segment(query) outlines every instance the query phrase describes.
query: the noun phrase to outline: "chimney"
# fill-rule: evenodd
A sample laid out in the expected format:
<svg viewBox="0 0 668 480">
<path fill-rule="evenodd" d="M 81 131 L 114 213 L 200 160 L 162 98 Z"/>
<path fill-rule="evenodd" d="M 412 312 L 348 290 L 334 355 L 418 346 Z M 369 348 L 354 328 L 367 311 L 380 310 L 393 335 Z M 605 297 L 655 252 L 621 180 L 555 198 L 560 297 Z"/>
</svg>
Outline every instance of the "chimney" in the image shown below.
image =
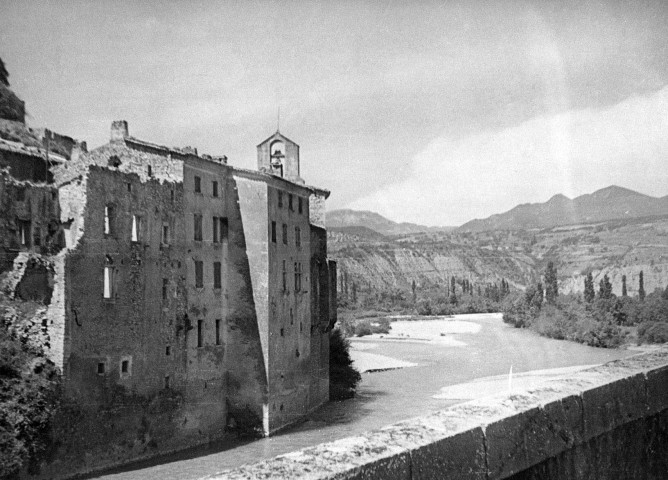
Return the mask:
<svg viewBox="0 0 668 480">
<path fill-rule="evenodd" d="M 129 136 L 128 129 L 128 125 L 127 121 L 123 120 L 113 121 L 111 127 L 111 135 L 110 142 L 123 142 L 124 138 Z"/>
<path fill-rule="evenodd" d="M 190 146 L 185 146 L 180 149 L 182 153 L 187 154 L 193 155 L 197 156 L 197 148 Z"/>
<path fill-rule="evenodd" d="M 82 153 L 87 153 L 87 144 L 84 140 L 80 142 L 75 142 L 75 143 L 72 148 L 70 156 L 70 160 L 73 161 L 77 161 Z"/>
</svg>

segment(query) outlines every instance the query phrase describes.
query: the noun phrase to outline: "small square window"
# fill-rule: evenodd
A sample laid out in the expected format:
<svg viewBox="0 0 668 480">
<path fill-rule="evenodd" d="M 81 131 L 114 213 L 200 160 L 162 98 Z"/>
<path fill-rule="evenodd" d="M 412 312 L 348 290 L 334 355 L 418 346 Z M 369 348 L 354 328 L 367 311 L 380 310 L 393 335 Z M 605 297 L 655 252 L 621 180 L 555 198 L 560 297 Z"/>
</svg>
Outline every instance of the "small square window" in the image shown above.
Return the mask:
<svg viewBox="0 0 668 480">
<path fill-rule="evenodd" d="M 194 176 L 194 192 L 197 193 L 201 193 L 201 177 L 197 176 Z"/>
<path fill-rule="evenodd" d="M 105 374 L 106 370 L 106 364 L 103 362 L 98 362 L 97 367 L 97 373 L 98 375 L 102 375 Z"/>
<path fill-rule="evenodd" d="M 169 345 L 167 345 L 165 349 L 165 354 L 166 356 L 170 356 L 171 354 L 171 346 Z"/>
<path fill-rule="evenodd" d="M 129 361 L 127 360 L 123 360 L 121 363 L 121 373 L 128 373 L 129 371 Z"/>
</svg>

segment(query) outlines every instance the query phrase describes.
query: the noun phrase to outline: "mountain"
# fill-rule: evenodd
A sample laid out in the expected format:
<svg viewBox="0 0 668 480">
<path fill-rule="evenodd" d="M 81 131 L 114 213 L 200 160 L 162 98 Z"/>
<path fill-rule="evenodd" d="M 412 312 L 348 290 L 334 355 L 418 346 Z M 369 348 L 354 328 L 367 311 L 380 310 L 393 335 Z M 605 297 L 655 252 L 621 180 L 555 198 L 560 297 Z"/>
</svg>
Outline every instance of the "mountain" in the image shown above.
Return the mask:
<svg viewBox="0 0 668 480">
<path fill-rule="evenodd" d="M 556 195 L 544 203 L 522 204 L 504 213 L 493 215 L 485 219 L 475 219 L 459 227 L 459 231 L 514 230 L 521 230 L 599 222 L 618 219 L 629 219 L 668 214 L 668 196 L 659 198 L 645 195 L 635 191 L 617 186 L 611 186 L 599 190 L 593 193 L 580 196 L 572 200 L 563 195 Z"/>
<path fill-rule="evenodd" d="M 385 236 L 401 235 L 420 232 L 437 231 L 450 231 L 456 227 L 431 227 L 410 223 L 398 223 L 390 220 L 374 212 L 368 211 L 359 211 L 348 209 L 340 209 L 327 212 L 327 227 L 336 231 L 341 231 L 341 229 L 349 229 L 353 227 L 364 227 Z"/>
</svg>

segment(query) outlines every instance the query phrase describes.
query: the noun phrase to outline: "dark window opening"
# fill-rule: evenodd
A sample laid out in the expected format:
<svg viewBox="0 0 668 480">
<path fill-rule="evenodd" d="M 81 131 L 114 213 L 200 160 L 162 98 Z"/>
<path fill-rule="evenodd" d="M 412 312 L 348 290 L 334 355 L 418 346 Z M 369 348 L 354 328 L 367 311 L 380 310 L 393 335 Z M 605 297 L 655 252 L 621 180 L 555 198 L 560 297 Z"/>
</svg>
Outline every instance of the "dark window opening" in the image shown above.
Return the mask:
<svg viewBox="0 0 668 480">
<path fill-rule="evenodd" d="M 100 375 L 105 373 L 106 367 L 106 366 L 104 362 L 99 362 L 97 365 L 97 373 L 100 374 Z"/>
<path fill-rule="evenodd" d="M 203 237 L 202 232 L 202 215 L 200 214 L 194 214 L 194 240 L 197 241 L 202 241 Z"/>
<path fill-rule="evenodd" d="M 300 353 L 298 349 L 296 349 L 295 354 L 298 359 L 300 357 Z"/>
<path fill-rule="evenodd" d="M 282 265 L 282 283 L 283 291 L 285 292 L 287 289 L 287 275 L 286 262 L 287 261 L 283 260 Z"/>
<path fill-rule="evenodd" d="M 212 191 L 213 197 L 217 197 L 219 196 L 218 183 L 217 181 L 213 181 L 212 184 Z"/>
<path fill-rule="evenodd" d="M 288 243 L 288 228 L 287 224 L 283 224 L 282 227 L 282 238 L 283 244 L 287 245 Z"/>
<path fill-rule="evenodd" d="M 171 203 L 174 203 L 175 198 L 175 194 L 174 190 L 170 190 L 170 197 Z"/>
<path fill-rule="evenodd" d="M 221 319 L 216 319 L 215 324 L 215 344 L 217 345 L 221 345 Z"/>
<path fill-rule="evenodd" d="M 294 211 L 293 202 L 293 196 L 294 195 L 290 194 L 288 196 L 288 207 L 290 211 Z"/>
<path fill-rule="evenodd" d="M 195 263 L 195 278 L 196 276 L 195 284 L 196 288 L 203 288 L 204 284 L 203 283 L 203 262 L 201 261 L 197 261 L 197 260 L 193 263 Z"/>
<path fill-rule="evenodd" d="M 226 217 L 213 217 L 213 243 L 221 243 L 226 241 L 228 236 L 228 221 Z"/>
<path fill-rule="evenodd" d="M 195 176 L 194 179 L 194 192 L 197 193 L 201 193 L 201 179 L 199 176 Z"/>
<path fill-rule="evenodd" d="M 280 331 L 280 336 L 283 337 L 284 335 L 284 328 L 281 328 Z"/>
<path fill-rule="evenodd" d="M 147 173 L 148 177 L 152 177 L 153 176 L 152 167 L 153 166 L 149 165 L 147 167 Z"/>
<path fill-rule="evenodd" d="M 297 247 L 300 247 L 301 245 L 301 234 L 300 227 L 295 227 L 295 242 Z"/>
<path fill-rule="evenodd" d="M 169 224 L 165 223 L 163 223 L 162 234 L 162 243 L 166 245 L 170 243 L 170 233 Z"/>
<path fill-rule="evenodd" d="M 197 347 L 202 347 L 203 345 L 203 320 L 198 320 L 197 329 Z"/>
<path fill-rule="evenodd" d="M 283 207 L 283 193 L 282 191 L 278 191 L 278 207 L 281 208 Z"/>
<path fill-rule="evenodd" d="M 169 389 L 170 387 L 170 376 L 168 375 L 164 377 L 164 387 L 165 389 Z"/>
<path fill-rule="evenodd" d="M 168 280 L 167 278 L 163 278 L 162 285 L 162 299 L 165 300 L 167 299 L 168 295 Z"/>
<path fill-rule="evenodd" d="M 127 360 L 123 360 L 121 363 L 121 373 L 128 373 L 129 371 L 129 361 Z"/>
<path fill-rule="evenodd" d="M 217 289 L 221 289 L 222 287 L 222 277 L 221 262 L 214 262 L 213 264 L 214 276 L 214 288 Z"/>
<path fill-rule="evenodd" d="M 271 223 L 271 239 L 272 243 L 276 243 L 277 239 L 275 238 L 277 237 L 276 232 L 276 223 L 277 222 L 273 221 Z"/>
<path fill-rule="evenodd" d="M 113 155 L 109 157 L 108 162 L 108 166 L 117 168 L 121 165 L 121 161 L 119 157 L 115 155 Z"/>
<path fill-rule="evenodd" d="M 171 346 L 167 345 L 165 349 L 165 354 L 166 356 L 170 356 L 171 354 Z"/>
<path fill-rule="evenodd" d="M 303 213 L 303 199 L 304 198 L 300 197 L 298 199 L 298 213 L 301 214 Z"/>
</svg>

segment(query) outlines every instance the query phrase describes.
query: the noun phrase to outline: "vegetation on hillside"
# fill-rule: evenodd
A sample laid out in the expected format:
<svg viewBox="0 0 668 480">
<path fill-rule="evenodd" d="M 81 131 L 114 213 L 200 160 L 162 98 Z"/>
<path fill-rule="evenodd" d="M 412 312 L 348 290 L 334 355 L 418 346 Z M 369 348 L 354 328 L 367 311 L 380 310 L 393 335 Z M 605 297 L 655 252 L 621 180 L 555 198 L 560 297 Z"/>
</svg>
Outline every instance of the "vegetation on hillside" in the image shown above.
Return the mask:
<svg viewBox="0 0 668 480">
<path fill-rule="evenodd" d="M 40 459 L 51 443 L 49 437 L 51 421 L 58 407 L 60 379 L 56 367 L 46 356 L 40 341 L 35 338 L 34 320 L 40 317 L 40 307 L 32 302 L 8 302 L 0 295 L 0 453 L 0 478 L 12 478 L 22 469 L 27 467 L 29 471 L 34 470 Z"/>
<path fill-rule="evenodd" d="M 659 289 L 646 297 L 642 285 L 643 273 L 640 274 L 639 294 L 633 298 L 627 295 L 617 296 L 613 293 L 612 285 L 607 275 L 603 276 L 596 291 L 591 273 L 584 278 L 584 293 L 559 296 L 556 284 L 556 271 L 550 261 L 544 277 L 546 285 L 545 291 L 541 282 L 531 286 L 524 292 L 516 292 L 507 298 L 503 306 L 503 320 L 519 328 L 530 328 L 540 334 L 553 338 L 570 340 L 596 347 L 612 348 L 620 346 L 632 331 L 630 327 L 637 327 L 637 343 L 659 343 L 668 342 L 668 286 L 665 290 Z M 626 278 L 621 291 L 626 292 Z"/>
</svg>

